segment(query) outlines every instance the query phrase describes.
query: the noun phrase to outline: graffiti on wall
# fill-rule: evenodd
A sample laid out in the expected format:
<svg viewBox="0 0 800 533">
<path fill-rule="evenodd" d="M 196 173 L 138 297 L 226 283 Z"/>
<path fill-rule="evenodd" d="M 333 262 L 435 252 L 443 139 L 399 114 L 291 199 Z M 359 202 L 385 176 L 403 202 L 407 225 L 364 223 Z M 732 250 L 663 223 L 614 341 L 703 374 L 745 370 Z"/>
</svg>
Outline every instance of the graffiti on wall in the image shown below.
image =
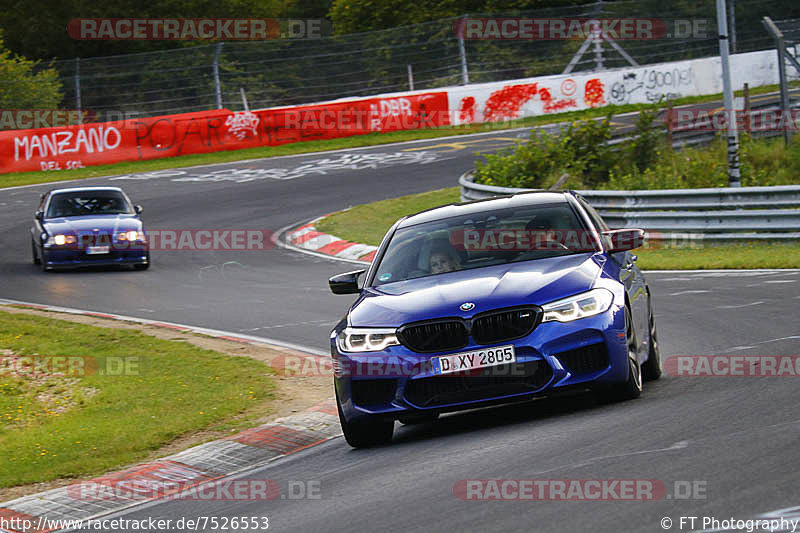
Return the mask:
<svg viewBox="0 0 800 533">
<path fill-rule="evenodd" d="M 623 74 L 621 78 L 613 83 L 609 92 L 609 101 L 613 104 L 625 104 L 633 101 L 637 102 L 643 99 L 648 102 L 658 102 L 661 98 L 672 99 L 683 96 L 681 90 L 693 87 L 695 82 L 694 72 L 690 65 L 682 68 L 676 67 L 669 69 L 649 68 L 631 71 Z"/>
</svg>

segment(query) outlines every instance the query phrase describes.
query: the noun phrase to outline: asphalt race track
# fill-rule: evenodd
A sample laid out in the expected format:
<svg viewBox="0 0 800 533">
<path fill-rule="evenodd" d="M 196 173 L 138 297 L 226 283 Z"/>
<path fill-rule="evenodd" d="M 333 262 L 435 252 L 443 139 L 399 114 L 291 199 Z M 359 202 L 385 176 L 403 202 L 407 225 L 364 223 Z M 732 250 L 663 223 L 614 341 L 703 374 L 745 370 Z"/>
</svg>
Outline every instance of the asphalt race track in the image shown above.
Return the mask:
<svg viewBox="0 0 800 533">
<path fill-rule="evenodd" d="M 642 399 L 615 405 L 598 405 L 591 396 L 581 395 L 450 415 L 434 424 L 397 427 L 392 446 L 354 451 L 340 437 L 244 474 L 248 478 L 270 478 L 284 487 L 291 482 L 313 482 L 320 497 L 269 501 L 162 502 L 127 510 L 125 519 L 267 516 L 274 531 L 662 531 L 661 518 L 670 517 L 677 532 L 679 516 L 754 518 L 772 511 L 800 506 L 797 467 L 800 462 L 800 415 L 797 377 L 668 377 L 646 385 Z M 353 266 L 278 248 L 265 251 L 155 251 L 151 270 L 142 272 L 107 270 L 43 273 L 31 263 L 28 231 L 39 195 L 53 184 L 0 190 L 0 298 L 129 315 L 255 335 L 326 351 L 330 327 L 341 317 L 351 298 L 329 294 L 326 278 Z M 263 229 L 271 231 L 355 204 L 453 185 L 458 175 L 472 166 L 475 153 L 509 145 L 520 132 L 499 131 L 486 135 L 230 164 L 168 172 L 86 180 L 81 185 L 109 184 L 123 187 L 135 203 L 143 204 L 147 229 Z M 649 273 L 663 355 L 797 355 L 800 338 L 796 315 L 800 302 L 800 271 L 770 272 Z M 659 501 L 463 501 L 454 495 L 454 484 L 467 479 L 647 479 L 663 481 L 667 494 Z M 687 495 L 683 489 L 691 484 L 701 489 Z"/>
</svg>

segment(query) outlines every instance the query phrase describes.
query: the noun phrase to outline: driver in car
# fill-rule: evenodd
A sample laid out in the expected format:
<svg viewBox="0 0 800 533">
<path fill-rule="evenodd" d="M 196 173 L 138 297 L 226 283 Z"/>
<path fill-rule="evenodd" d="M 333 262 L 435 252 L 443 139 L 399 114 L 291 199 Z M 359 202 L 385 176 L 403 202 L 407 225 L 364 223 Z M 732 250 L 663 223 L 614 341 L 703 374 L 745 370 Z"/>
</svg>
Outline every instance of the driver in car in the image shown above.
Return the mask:
<svg viewBox="0 0 800 533">
<path fill-rule="evenodd" d="M 439 249 L 439 250 L 432 251 L 429 260 L 429 265 L 431 274 L 435 274 L 454 271 L 460 269 L 460 261 L 455 251 Z"/>
</svg>

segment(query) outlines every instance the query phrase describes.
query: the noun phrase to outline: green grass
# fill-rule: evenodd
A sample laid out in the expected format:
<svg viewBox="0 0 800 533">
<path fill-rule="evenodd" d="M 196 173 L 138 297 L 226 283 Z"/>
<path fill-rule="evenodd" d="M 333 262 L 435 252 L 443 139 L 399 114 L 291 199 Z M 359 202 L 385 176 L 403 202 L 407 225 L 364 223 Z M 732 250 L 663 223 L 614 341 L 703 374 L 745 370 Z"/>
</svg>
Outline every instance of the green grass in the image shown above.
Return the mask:
<svg viewBox="0 0 800 533">
<path fill-rule="evenodd" d="M 644 269 L 722 269 L 745 268 L 800 268 L 800 243 L 779 244 L 745 243 L 729 245 L 713 245 L 695 244 L 683 248 L 677 247 L 669 248 L 656 245 L 634 251 L 639 257 L 638 265 Z M 316 226 L 319 230 L 355 242 L 378 245 L 388 229 L 399 217 L 433 207 L 459 201 L 459 187 L 449 188 L 361 205 L 334 214 L 318 222 Z"/>
<path fill-rule="evenodd" d="M 263 415 L 274 388 L 267 365 L 249 358 L 229 356 L 196 347 L 183 341 L 162 340 L 135 331 L 103 328 L 31 315 L 0 312 L 0 371 L 0 488 L 64 478 L 94 475 L 135 462 L 177 438 L 201 430 L 227 429 L 241 420 Z M 86 371 L 32 374 L 17 371 L 21 366 L 8 364 L 8 357 L 33 356 L 82 356 L 87 369 L 100 368 L 100 372 Z M 114 369 L 120 361 L 127 363 L 127 371 L 115 376 L 103 369 Z"/>
<path fill-rule="evenodd" d="M 762 268 L 800 268 L 800 243 L 763 243 L 747 242 L 749 243 L 690 247 L 682 248 L 645 248 L 634 251 L 639 257 L 637 264 L 641 268 L 647 270 L 741 269 Z"/>
<path fill-rule="evenodd" d="M 335 235 L 345 240 L 374 245 L 378 245 L 386 232 L 395 221 L 403 216 L 415 213 L 430 208 L 450 203 L 458 203 L 460 199 L 460 187 L 448 188 L 360 205 L 345 211 L 336 213 L 320 221 L 315 225 L 317 229 L 323 232 Z"/>
<path fill-rule="evenodd" d="M 272 147 L 262 147 L 202 154 L 195 154 L 155 160 L 127 162 L 110 165 L 94 166 L 80 169 L 57 171 L 35 171 L 0 175 L 0 188 L 6 187 L 125 174 L 194 166 L 232 162 L 249 159 L 263 158 L 378 145 L 405 141 L 431 139 L 448 136 L 495 131 L 606 116 L 608 113 L 617 114 L 650 108 L 649 104 L 628 104 L 619 106 L 614 105 L 581 111 L 574 111 L 497 123 L 444 127 L 362 135 L 330 140 L 301 142 Z M 703 96 L 674 99 L 675 106 L 713 101 L 721 99 L 721 94 Z M 777 85 L 751 88 L 751 96 L 776 91 Z"/>
</svg>

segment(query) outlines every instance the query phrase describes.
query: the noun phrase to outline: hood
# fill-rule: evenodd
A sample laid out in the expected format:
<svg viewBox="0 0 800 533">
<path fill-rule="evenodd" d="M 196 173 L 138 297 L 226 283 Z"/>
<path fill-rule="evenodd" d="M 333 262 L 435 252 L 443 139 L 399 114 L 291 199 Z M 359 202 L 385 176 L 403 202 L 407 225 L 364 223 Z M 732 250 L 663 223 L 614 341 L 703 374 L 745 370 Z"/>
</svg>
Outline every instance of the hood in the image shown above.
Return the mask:
<svg viewBox="0 0 800 533">
<path fill-rule="evenodd" d="M 353 306 L 349 316 L 351 325 L 358 327 L 395 327 L 414 321 L 445 317 L 456 317 L 468 318 L 478 313 L 494 309 L 519 305 L 539 305 L 591 289 L 600 273 L 605 259 L 602 254 L 582 253 L 572 255 L 471 269 L 382 285 L 365 290 Z M 468 312 L 461 311 L 459 307 L 466 302 L 474 303 L 476 307 Z"/>
<path fill-rule="evenodd" d="M 103 233 L 115 233 L 133 230 L 138 231 L 142 231 L 142 222 L 136 215 L 126 214 L 119 214 L 117 215 L 102 215 L 71 217 L 66 217 L 47 219 L 44 225 L 46 231 L 50 234 L 92 234 L 94 229 L 98 229 Z"/>
</svg>

